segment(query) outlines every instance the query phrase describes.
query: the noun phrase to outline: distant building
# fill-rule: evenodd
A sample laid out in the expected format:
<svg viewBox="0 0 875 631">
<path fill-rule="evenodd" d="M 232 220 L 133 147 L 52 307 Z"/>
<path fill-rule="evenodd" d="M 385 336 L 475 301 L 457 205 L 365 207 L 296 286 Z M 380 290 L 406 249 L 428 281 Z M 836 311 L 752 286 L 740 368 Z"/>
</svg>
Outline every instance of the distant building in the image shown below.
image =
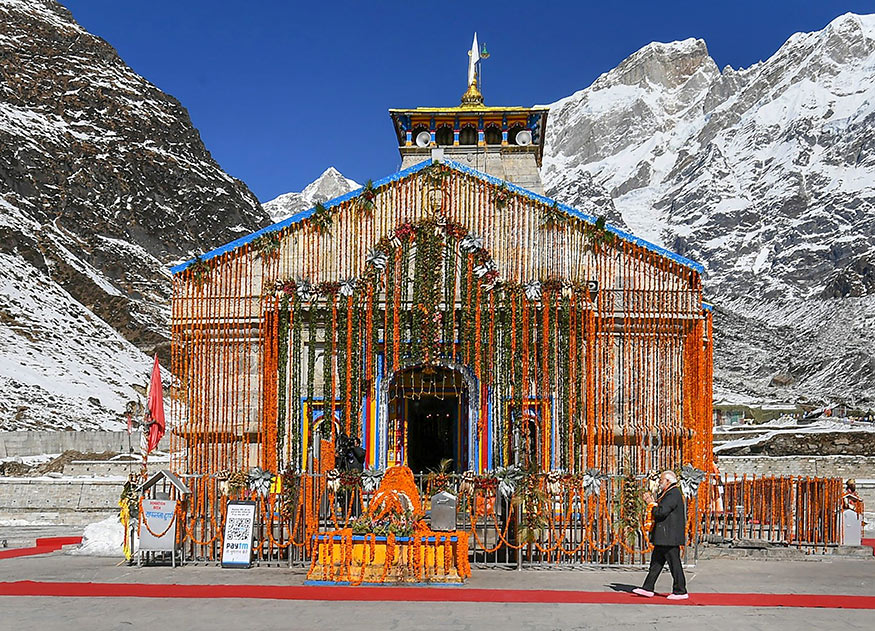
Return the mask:
<svg viewBox="0 0 875 631">
<path fill-rule="evenodd" d="M 755 424 L 768 422 L 784 416 L 800 416 L 804 411 L 802 407 L 794 404 L 771 404 L 747 405 L 717 401 L 713 405 L 713 413 L 712 417 L 714 426 L 727 425 Z"/>
</svg>

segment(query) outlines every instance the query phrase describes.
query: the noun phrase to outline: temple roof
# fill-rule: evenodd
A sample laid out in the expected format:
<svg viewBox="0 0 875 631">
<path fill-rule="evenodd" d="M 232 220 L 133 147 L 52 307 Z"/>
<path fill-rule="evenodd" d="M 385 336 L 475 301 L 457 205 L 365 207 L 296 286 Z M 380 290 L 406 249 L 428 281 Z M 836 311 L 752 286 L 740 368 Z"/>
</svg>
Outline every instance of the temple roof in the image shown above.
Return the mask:
<svg viewBox="0 0 875 631">
<path fill-rule="evenodd" d="M 512 193 L 556 208 L 573 217 L 594 225 L 599 221 L 597 217 L 542 195 L 533 192 L 511 183 L 489 175 L 453 161 L 444 160 L 442 164 L 452 170 L 474 177 L 498 187 L 503 186 Z M 205 261 L 233 251 L 263 235 L 278 231 L 298 223 L 312 216 L 315 211 L 314 207 L 295 214 L 285 219 L 205 253 L 199 259 Z M 619 238 L 653 252 L 701 274 L 705 271 L 701 264 L 606 223 L 605 229 Z M 433 160 L 427 160 L 373 182 L 375 189 L 410 176 L 431 166 Z M 321 204 L 328 209 L 359 196 L 364 189 L 360 188 Z M 172 274 L 180 273 L 196 262 L 198 257 L 169 268 Z"/>
</svg>

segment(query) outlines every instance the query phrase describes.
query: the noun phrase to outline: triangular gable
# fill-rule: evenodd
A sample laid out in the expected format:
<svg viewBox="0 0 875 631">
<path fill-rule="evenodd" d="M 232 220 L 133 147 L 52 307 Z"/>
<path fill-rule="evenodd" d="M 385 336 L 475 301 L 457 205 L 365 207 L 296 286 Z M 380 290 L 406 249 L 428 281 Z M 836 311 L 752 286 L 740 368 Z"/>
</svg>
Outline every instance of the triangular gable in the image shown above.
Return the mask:
<svg viewBox="0 0 875 631">
<path fill-rule="evenodd" d="M 181 494 L 186 495 L 190 494 L 190 491 L 183 481 L 170 471 L 166 469 L 163 469 L 155 473 L 138 488 L 138 492 L 143 493 L 154 486 L 163 479 L 165 479 Z"/>
<path fill-rule="evenodd" d="M 450 160 L 445 160 L 441 163 L 446 167 L 481 180 L 497 187 L 504 186 L 510 192 L 548 206 L 554 206 L 568 215 L 593 225 L 597 222 L 598 218 L 548 197 L 535 193 L 519 186 Z M 316 211 L 314 207 L 295 214 L 281 221 L 261 229 L 208 252 L 201 256 L 169 268 L 172 274 L 180 273 L 199 260 L 206 261 L 226 253 L 231 252 L 260 237 L 296 224 L 312 216 Z M 606 224 L 604 229 L 619 238 L 669 259 L 700 274 L 704 273 L 704 267 L 699 263 L 610 225 Z M 372 183 L 375 189 L 406 178 L 431 166 L 434 162 L 430 159 L 393 174 Z M 364 189 L 360 188 L 337 197 L 322 204 L 327 210 L 360 196 Z"/>
</svg>

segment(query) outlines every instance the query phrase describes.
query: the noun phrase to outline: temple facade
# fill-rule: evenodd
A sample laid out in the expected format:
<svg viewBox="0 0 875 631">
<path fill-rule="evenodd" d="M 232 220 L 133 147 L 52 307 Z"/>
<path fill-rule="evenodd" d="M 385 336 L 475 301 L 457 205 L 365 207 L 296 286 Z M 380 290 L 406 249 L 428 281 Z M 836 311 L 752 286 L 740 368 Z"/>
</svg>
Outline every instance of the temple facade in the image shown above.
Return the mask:
<svg viewBox="0 0 875 631">
<path fill-rule="evenodd" d="M 334 466 L 334 451 L 346 436 L 365 449 L 366 467 L 382 469 L 401 463 L 422 472 L 448 465 L 451 470 L 481 472 L 514 464 L 530 469 L 578 472 L 595 467 L 607 473 L 648 471 L 687 464 L 711 470 L 712 317 L 702 295 L 701 265 L 544 196 L 539 175 L 547 110 L 521 107 L 486 107 L 475 74 L 458 107 L 391 109 L 403 170 L 173 268 L 172 331 L 172 448 L 183 456 L 176 468 L 200 474 L 258 466 L 268 470 L 326 470 Z"/>
</svg>

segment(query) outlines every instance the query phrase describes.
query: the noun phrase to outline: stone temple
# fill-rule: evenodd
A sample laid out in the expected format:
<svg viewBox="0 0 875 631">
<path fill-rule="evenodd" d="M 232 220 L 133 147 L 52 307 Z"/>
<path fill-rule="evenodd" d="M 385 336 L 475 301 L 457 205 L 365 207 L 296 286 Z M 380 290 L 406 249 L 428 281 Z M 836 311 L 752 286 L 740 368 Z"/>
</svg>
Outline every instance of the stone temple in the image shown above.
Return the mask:
<svg viewBox="0 0 875 631">
<path fill-rule="evenodd" d="M 402 160 L 401 170 L 173 268 L 172 333 L 172 448 L 184 455 L 176 467 L 194 475 L 257 466 L 267 470 L 326 471 L 334 466 L 334 451 L 352 442 L 364 448 L 366 466 L 380 469 L 404 463 L 416 472 L 430 470 L 448 459 L 451 471 L 480 473 L 513 464 L 543 471 L 581 472 L 593 466 L 609 474 L 630 469 L 641 472 L 688 463 L 708 471 L 711 465 L 712 336 L 710 308 L 702 301 L 702 265 L 609 225 L 602 219 L 544 197 L 539 172 L 548 113 L 544 108 L 485 106 L 474 57 L 460 105 L 389 110 Z"/>
</svg>

